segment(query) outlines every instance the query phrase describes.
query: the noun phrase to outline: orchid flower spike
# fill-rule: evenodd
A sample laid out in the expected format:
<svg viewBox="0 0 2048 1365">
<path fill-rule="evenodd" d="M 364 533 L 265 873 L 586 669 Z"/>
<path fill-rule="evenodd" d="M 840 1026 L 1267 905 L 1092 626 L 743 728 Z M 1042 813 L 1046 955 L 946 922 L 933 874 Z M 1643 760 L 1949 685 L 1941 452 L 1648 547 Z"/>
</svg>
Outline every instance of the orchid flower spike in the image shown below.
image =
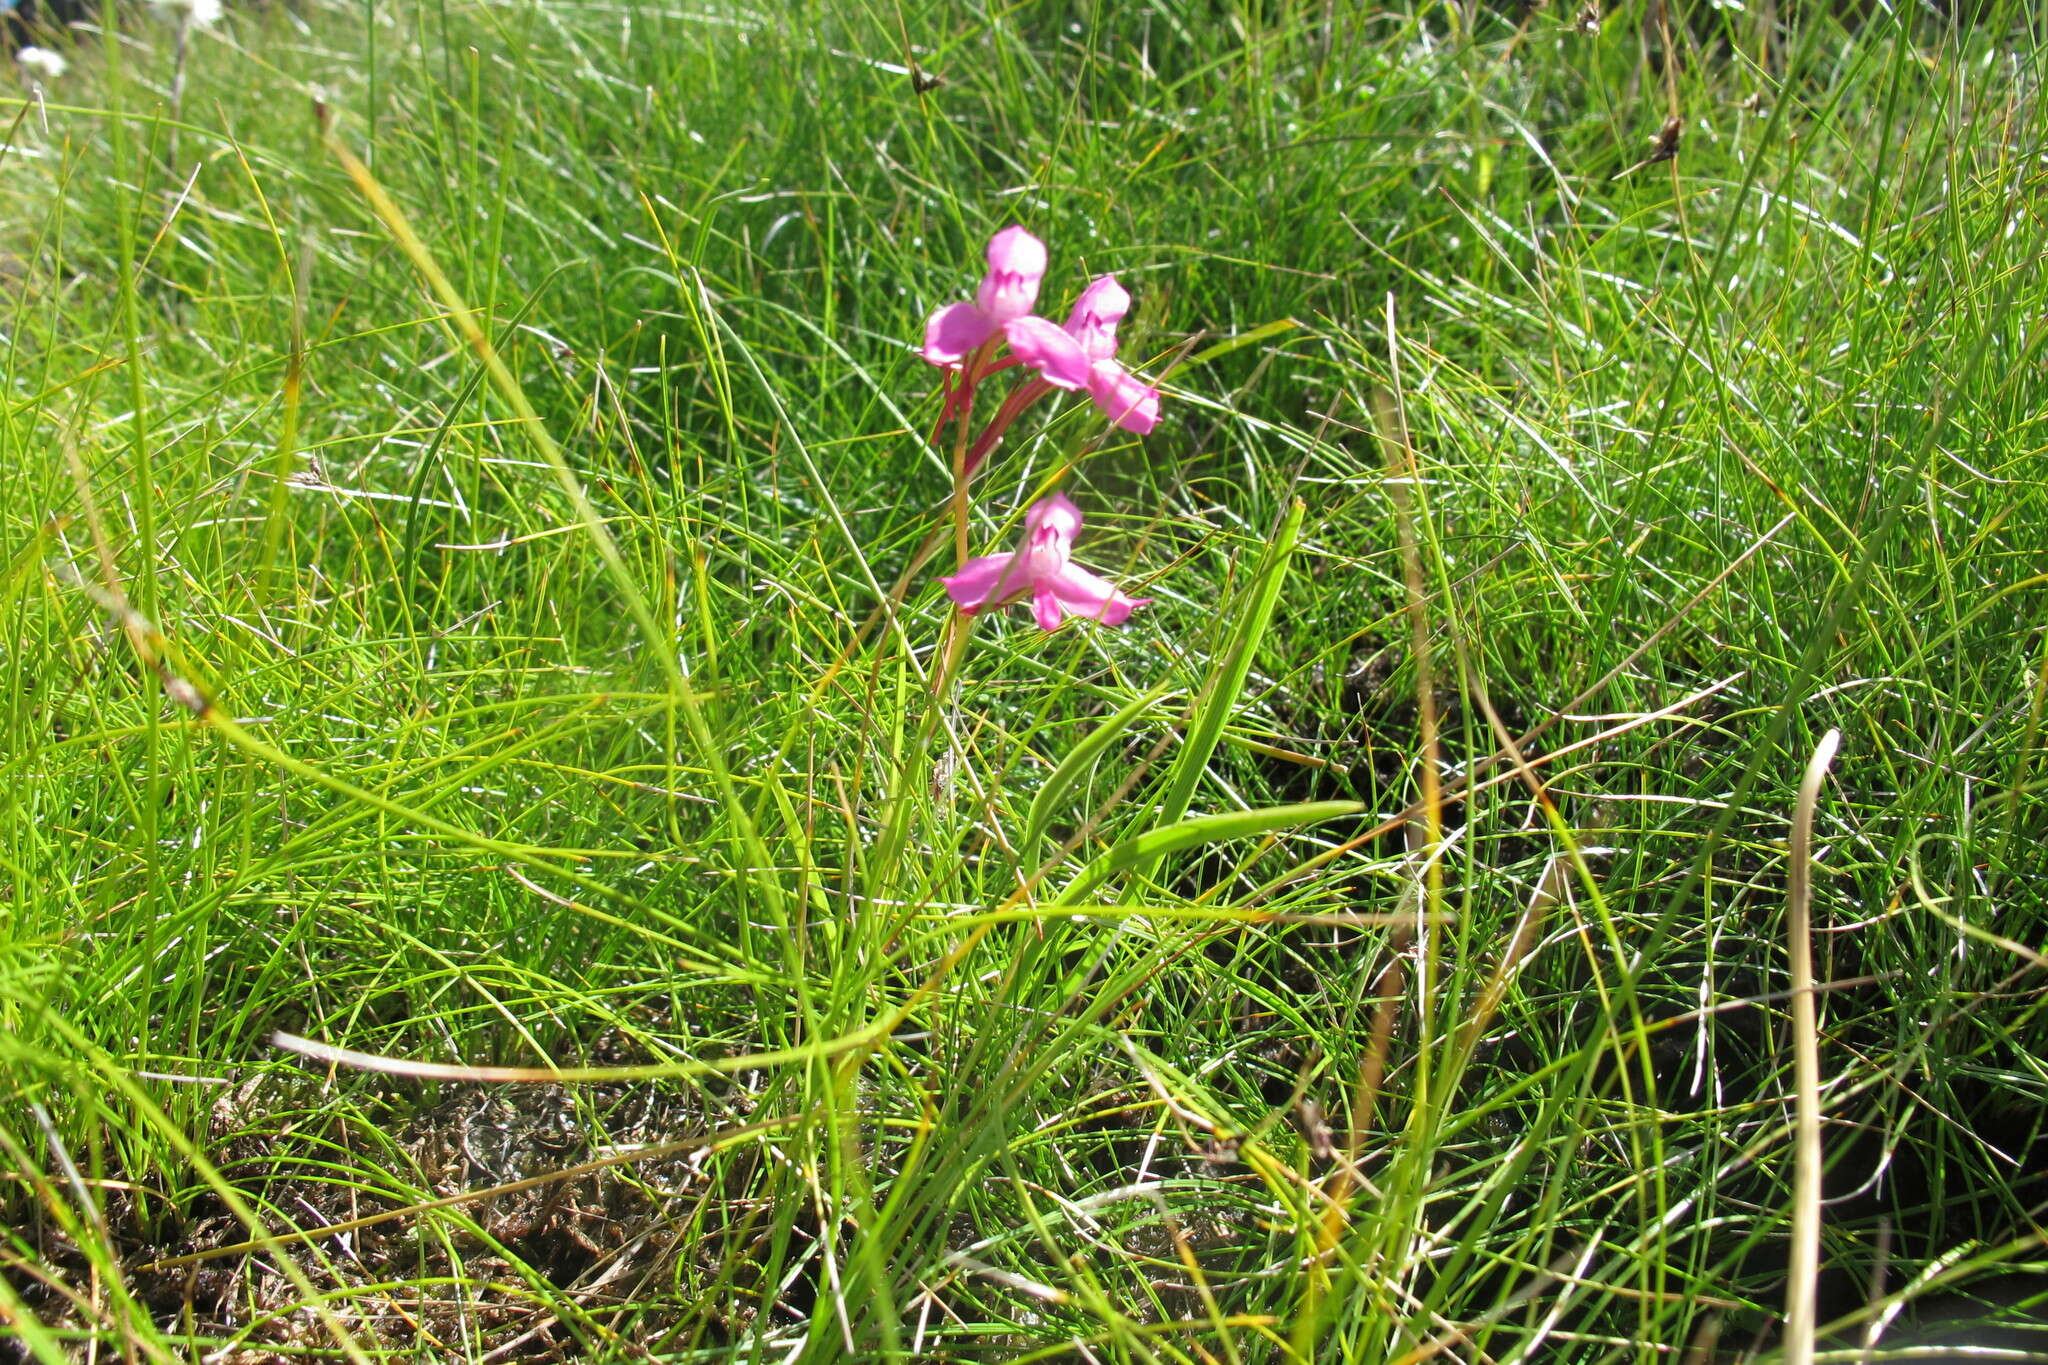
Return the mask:
<svg viewBox="0 0 2048 1365">
<path fill-rule="evenodd" d="M 1023 542 L 1019 551 L 970 559 L 956 575 L 939 580 L 960 610 L 969 615 L 991 608 L 999 609 L 1030 596 L 1038 626 L 1050 632 L 1068 615 L 1099 620 L 1108 625 L 1121 625 L 1137 607 L 1149 604 L 1150 599 L 1131 599 L 1105 580 L 1070 562 L 1072 541 L 1084 518 L 1072 500 L 1057 492 L 1035 503 L 1026 513 Z"/>
<path fill-rule="evenodd" d="M 1047 266 L 1048 254 L 1044 243 L 1019 226 L 1011 226 L 995 234 L 987 247 L 988 268 L 974 301 L 953 303 L 933 314 L 927 324 L 923 356 L 932 364 L 954 368 L 1011 321 L 1029 314 L 1036 301 L 1039 287 Z"/>
<path fill-rule="evenodd" d="M 1111 274 L 1093 280 L 1077 300 L 1064 329 L 1033 315 L 1008 321 L 1003 328 L 1011 349 L 1021 360 L 1037 369 L 1044 381 L 1065 389 L 1085 390 L 1115 426 L 1140 434 L 1151 431 L 1158 420 L 1160 393 L 1123 368 L 1114 358 L 1117 347 L 1116 328 L 1129 309 L 1130 296 Z"/>
</svg>

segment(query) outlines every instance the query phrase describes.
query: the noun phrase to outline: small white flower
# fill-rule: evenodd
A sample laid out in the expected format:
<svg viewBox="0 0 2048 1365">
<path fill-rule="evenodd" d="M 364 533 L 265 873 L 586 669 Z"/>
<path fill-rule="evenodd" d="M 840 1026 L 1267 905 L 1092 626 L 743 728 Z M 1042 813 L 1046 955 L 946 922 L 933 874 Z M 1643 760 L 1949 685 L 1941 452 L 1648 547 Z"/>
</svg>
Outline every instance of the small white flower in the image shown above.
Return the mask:
<svg viewBox="0 0 2048 1365">
<path fill-rule="evenodd" d="M 65 73 L 69 63 L 63 56 L 53 51 L 35 46 L 25 46 L 16 53 L 16 61 L 25 77 L 37 82 L 54 81 Z"/>
<path fill-rule="evenodd" d="M 158 17 L 167 21 L 186 23 L 195 28 L 207 28 L 218 22 L 223 16 L 222 0 L 149 0 L 150 6 Z"/>
</svg>

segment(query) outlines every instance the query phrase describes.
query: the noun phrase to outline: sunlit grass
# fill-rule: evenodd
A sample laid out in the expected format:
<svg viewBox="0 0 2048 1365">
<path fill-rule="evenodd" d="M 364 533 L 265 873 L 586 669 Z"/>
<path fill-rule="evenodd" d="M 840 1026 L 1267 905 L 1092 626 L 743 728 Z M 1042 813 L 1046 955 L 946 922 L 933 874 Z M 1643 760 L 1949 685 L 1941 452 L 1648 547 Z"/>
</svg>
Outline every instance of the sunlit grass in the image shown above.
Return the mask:
<svg viewBox="0 0 2048 1365">
<path fill-rule="evenodd" d="M 1495 14 L 1278 5 L 677 7 L 466 2 L 243 11 L 192 39 L 176 126 L 169 29 L 60 35 L 71 69 L 36 101 L 8 92 L 0 187 L 0 1000 L 0 1315 L 31 1357 L 482 1359 L 1696 1360 L 1778 1352 L 1797 1185 L 1787 846 L 1800 772 L 1826 731 L 1843 739 L 1813 812 L 1812 918 L 1825 1176 L 1817 1305 L 1823 1351 L 1954 1293 L 2021 1301 L 2041 1258 L 2044 638 L 2043 117 L 2039 18 L 2015 0 L 1960 19 L 1804 5 Z M 1121 354 L 1167 390 L 1160 429 L 1138 440 L 1069 402 L 1017 426 L 975 487 L 975 552 L 1010 546 L 1021 509 L 1056 483 L 1088 512 L 1079 559 L 1154 602 L 1120 630 L 984 615 L 941 697 L 949 608 L 919 550 L 948 529 L 935 374 L 909 349 L 932 308 L 971 293 L 988 233 L 1016 220 L 1051 245 L 1045 313 L 1109 270 L 1136 295 Z"/>
</svg>

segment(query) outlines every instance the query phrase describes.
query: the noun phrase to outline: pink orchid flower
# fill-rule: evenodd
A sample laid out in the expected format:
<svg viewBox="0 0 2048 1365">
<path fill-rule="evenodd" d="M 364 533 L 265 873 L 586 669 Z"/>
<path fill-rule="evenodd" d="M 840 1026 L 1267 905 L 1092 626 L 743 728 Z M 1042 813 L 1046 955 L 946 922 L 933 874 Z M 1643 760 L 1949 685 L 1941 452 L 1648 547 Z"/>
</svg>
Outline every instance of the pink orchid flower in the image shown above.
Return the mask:
<svg viewBox="0 0 2048 1365">
<path fill-rule="evenodd" d="M 922 355 L 930 363 L 954 369 L 1011 321 L 1031 314 L 1049 258 L 1045 244 L 1018 225 L 996 232 L 986 249 L 988 268 L 973 302 L 957 302 L 935 312 L 928 321 Z"/>
<path fill-rule="evenodd" d="M 1141 434 L 1151 431 L 1158 420 L 1160 393 L 1124 369 L 1114 358 L 1117 347 L 1116 328 L 1129 309 L 1130 296 L 1111 274 L 1093 280 L 1077 300 L 1064 329 L 1034 315 L 1021 315 L 1007 321 L 1002 329 L 1015 356 L 1037 369 L 1044 383 L 1071 390 L 1084 390 L 1117 427 Z"/>
<path fill-rule="evenodd" d="M 1121 625 L 1137 607 L 1149 604 L 1150 599 L 1131 599 L 1105 580 L 1070 562 L 1071 544 L 1084 519 L 1072 500 L 1057 492 L 1035 503 L 1026 513 L 1024 539 L 1019 551 L 970 559 L 956 575 L 939 580 L 962 612 L 970 615 L 989 608 L 1002 608 L 1030 596 L 1038 626 L 1047 631 L 1056 629 L 1066 615 L 1096 619 L 1108 625 Z"/>
</svg>

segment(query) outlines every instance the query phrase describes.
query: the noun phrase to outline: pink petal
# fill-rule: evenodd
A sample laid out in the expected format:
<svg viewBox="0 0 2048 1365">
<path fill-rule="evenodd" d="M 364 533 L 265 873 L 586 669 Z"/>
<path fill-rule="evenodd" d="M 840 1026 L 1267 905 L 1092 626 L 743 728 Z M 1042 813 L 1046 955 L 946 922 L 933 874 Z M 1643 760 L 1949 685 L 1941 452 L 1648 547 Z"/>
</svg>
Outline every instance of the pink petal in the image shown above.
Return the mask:
<svg viewBox="0 0 2048 1365">
<path fill-rule="evenodd" d="M 1116 327 L 1129 310 L 1130 296 L 1112 275 L 1104 275 L 1091 282 L 1076 302 L 1064 328 L 1080 343 L 1090 361 L 1107 359 L 1114 355 L 1117 347 Z"/>
<path fill-rule="evenodd" d="M 949 305 L 933 314 L 927 325 L 922 356 L 932 364 L 953 367 L 985 342 L 996 331 L 997 323 L 974 304 L 963 301 Z"/>
<path fill-rule="evenodd" d="M 1043 242 L 1019 225 L 1013 225 L 994 234 L 987 248 L 986 259 L 991 272 L 1006 272 L 1042 278 L 1048 263 L 1048 252 Z"/>
<path fill-rule="evenodd" d="M 1106 580 L 1071 563 L 1038 589 L 1041 595 L 1050 590 L 1069 614 L 1098 620 L 1110 626 L 1123 625 L 1135 608 L 1149 604 L 1152 599 L 1131 599 Z"/>
<path fill-rule="evenodd" d="M 1118 427 L 1140 434 L 1151 432 L 1158 419 L 1160 396 L 1157 390 L 1147 385 L 1112 360 L 1097 360 L 1090 368 L 1087 385 L 1094 402 Z"/>
<path fill-rule="evenodd" d="M 1080 530 L 1083 520 L 1080 510 L 1063 492 L 1055 491 L 1032 506 L 1026 513 L 1025 524 L 1027 538 L 1047 526 L 1070 541 Z"/>
<path fill-rule="evenodd" d="M 1078 507 L 1064 493 L 1054 492 L 1027 509 L 1022 545 L 1017 552 L 971 558 L 956 575 L 940 579 L 952 600 L 966 613 L 1003 607 L 1029 596 L 1038 626 L 1050 632 L 1068 615 L 1086 616 L 1115 626 L 1124 623 L 1134 609 L 1150 601 L 1128 598 L 1105 580 L 1069 562 L 1070 547 L 1084 520 Z"/>
<path fill-rule="evenodd" d="M 1033 606 L 1036 620 L 1041 629 L 1051 631 L 1057 628 L 1063 619 L 1062 605 L 1051 582 L 1041 580 L 1035 587 Z"/>
<path fill-rule="evenodd" d="M 1011 319 L 1002 326 L 1012 351 L 1025 363 L 1034 366 L 1048 383 L 1071 390 L 1081 389 L 1090 383 L 1090 361 L 1079 343 L 1063 329 L 1041 317 L 1025 316 Z"/>
<path fill-rule="evenodd" d="M 990 601 L 993 594 L 1022 586 L 1021 582 L 1004 583 L 1004 577 L 1015 556 L 1007 553 L 971 558 L 957 574 L 939 579 L 950 597 L 963 612 L 973 613 L 991 605 L 999 607 L 1006 604 L 1003 600 Z"/>
<path fill-rule="evenodd" d="M 1055 493 L 1033 505 L 1026 513 L 1025 532 L 1017 559 L 1018 570 L 1033 584 L 1041 583 L 1058 574 L 1068 564 L 1074 536 L 1081 524 L 1081 513 L 1065 495 Z"/>
<path fill-rule="evenodd" d="M 983 312 L 997 325 L 1028 314 L 1035 304 L 1040 283 L 1047 267 L 1048 253 L 1043 243 L 1019 226 L 1012 226 L 995 234 L 987 248 L 988 271 L 980 286 L 977 301 Z"/>
</svg>

